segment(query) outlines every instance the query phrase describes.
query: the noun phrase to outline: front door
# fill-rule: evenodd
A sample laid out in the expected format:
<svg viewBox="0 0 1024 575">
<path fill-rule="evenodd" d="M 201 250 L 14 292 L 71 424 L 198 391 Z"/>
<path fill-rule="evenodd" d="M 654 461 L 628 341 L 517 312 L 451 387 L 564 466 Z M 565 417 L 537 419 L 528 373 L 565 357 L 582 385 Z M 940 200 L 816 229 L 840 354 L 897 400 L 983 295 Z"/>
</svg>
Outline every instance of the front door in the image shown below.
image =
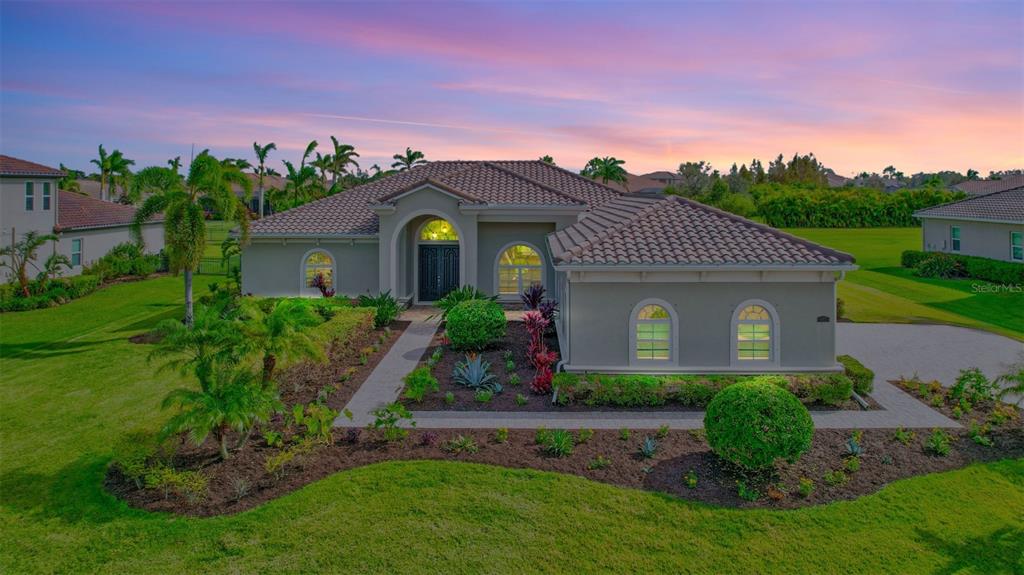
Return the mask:
<svg viewBox="0 0 1024 575">
<path fill-rule="evenodd" d="M 437 301 L 459 286 L 459 245 L 419 245 L 418 270 L 418 300 L 426 302 Z"/>
</svg>

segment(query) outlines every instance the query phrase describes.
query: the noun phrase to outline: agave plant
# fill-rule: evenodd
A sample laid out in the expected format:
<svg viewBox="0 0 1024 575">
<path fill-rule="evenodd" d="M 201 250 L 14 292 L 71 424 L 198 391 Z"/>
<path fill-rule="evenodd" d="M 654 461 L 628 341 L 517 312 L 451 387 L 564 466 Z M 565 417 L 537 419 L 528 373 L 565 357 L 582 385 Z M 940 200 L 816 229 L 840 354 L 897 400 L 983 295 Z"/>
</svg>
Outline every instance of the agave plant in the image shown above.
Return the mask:
<svg viewBox="0 0 1024 575">
<path fill-rule="evenodd" d="M 475 390 L 488 390 L 494 393 L 501 393 L 502 386 L 495 375 L 490 373 L 490 362 L 484 361 L 481 355 L 476 354 L 466 355 L 466 360 L 457 364 L 453 372 L 453 379 L 457 383 Z"/>
</svg>

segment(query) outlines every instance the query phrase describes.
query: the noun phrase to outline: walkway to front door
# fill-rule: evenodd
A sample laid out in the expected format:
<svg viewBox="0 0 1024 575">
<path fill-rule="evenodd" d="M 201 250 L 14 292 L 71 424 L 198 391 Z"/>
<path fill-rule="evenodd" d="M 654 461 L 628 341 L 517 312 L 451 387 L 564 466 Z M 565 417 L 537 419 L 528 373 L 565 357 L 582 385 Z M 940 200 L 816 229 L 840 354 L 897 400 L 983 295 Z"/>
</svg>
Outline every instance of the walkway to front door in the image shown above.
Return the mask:
<svg viewBox="0 0 1024 575">
<path fill-rule="evenodd" d="M 420 244 L 418 248 L 418 302 L 435 302 L 459 286 L 459 245 Z"/>
</svg>

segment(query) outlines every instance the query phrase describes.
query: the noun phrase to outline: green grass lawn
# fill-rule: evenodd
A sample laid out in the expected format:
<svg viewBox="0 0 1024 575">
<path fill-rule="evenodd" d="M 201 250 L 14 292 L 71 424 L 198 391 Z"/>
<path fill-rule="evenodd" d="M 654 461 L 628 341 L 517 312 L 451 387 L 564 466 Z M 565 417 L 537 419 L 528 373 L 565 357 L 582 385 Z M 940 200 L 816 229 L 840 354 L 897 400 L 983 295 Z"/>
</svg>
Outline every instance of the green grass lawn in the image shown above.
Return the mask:
<svg viewBox="0 0 1024 575">
<path fill-rule="evenodd" d="M 93 573 L 317 571 L 432 573 L 529 572 L 658 572 L 1011 573 L 1024 567 L 1024 460 L 1002 462 L 903 481 L 856 501 L 793 511 L 747 511 L 713 508 L 652 493 L 625 489 L 560 474 L 446 462 L 391 462 L 339 473 L 292 494 L 239 515 L 207 519 L 189 519 L 132 510 L 102 490 L 104 469 L 118 443 L 131 429 L 156 429 L 166 416 L 156 407 L 167 390 L 181 383 L 174 374 L 154 374 L 145 361 L 146 349 L 125 339 L 181 312 L 181 279 L 165 278 L 111 287 L 60 308 L 0 315 L 0 572 L 86 572 Z"/>
<path fill-rule="evenodd" d="M 846 281 L 839 283 L 838 296 L 845 301 L 847 316 L 856 322 L 941 323 L 977 328 L 1024 340 L 1024 294 L 1003 292 L 995 293 L 974 292 L 974 285 L 989 285 L 976 280 L 964 279 L 945 280 L 915 277 L 910 270 L 900 267 L 900 256 L 903 250 L 921 250 L 921 228 L 814 229 L 800 228 L 786 231 L 855 256 L 860 269 L 847 274 Z"/>
<path fill-rule="evenodd" d="M 237 226 L 232 222 L 212 220 L 206 222 L 206 232 L 207 240 L 204 252 L 204 257 L 221 259 L 221 251 L 221 244 L 232 228 Z"/>
</svg>

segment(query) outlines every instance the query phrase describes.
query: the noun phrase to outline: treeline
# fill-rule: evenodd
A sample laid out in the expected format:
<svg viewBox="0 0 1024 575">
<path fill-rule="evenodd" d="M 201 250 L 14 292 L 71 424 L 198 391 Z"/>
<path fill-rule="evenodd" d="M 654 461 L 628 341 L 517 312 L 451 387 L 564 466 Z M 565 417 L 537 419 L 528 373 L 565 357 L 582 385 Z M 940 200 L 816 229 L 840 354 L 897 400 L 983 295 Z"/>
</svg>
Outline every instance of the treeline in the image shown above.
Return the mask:
<svg viewBox="0 0 1024 575">
<path fill-rule="evenodd" d="M 934 188 L 924 188 L 898 191 L 889 193 L 863 188 L 819 189 L 799 189 L 778 185 L 755 186 L 753 190 L 758 213 L 766 224 L 776 227 L 815 227 L 838 228 L 877 227 L 907 227 L 920 225 L 912 214 L 918 210 L 964 198 L 966 194 Z"/>
</svg>

